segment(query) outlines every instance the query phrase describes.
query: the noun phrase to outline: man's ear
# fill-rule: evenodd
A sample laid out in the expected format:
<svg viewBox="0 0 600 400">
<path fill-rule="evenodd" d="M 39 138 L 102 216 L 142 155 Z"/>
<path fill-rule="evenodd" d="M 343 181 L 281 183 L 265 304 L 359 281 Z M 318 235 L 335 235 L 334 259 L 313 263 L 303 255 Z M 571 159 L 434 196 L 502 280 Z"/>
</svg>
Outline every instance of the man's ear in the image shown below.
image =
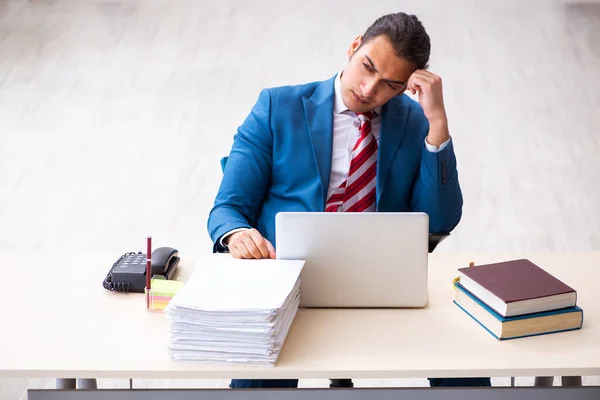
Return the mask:
<svg viewBox="0 0 600 400">
<path fill-rule="evenodd" d="M 362 35 L 358 35 L 351 44 L 347 55 L 349 60 L 358 49 L 362 43 Z"/>
</svg>

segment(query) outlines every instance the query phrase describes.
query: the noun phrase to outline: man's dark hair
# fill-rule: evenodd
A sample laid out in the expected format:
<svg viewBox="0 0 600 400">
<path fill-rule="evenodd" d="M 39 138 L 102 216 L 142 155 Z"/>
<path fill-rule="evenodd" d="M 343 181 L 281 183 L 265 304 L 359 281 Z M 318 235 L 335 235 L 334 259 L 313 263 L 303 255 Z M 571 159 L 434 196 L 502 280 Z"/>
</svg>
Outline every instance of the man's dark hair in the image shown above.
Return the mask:
<svg viewBox="0 0 600 400">
<path fill-rule="evenodd" d="M 415 15 L 410 15 L 400 12 L 398 13 L 385 15 L 377 19 L 366 31 L 363 36 L 363 41 L 361 45 L 365 44 L 379 36 L 383 35 L 391 44 L 396 55 L 414 64 L 417 69 L 427 69 L 430 53 L 430 38 L 422 24 Z"/>
</svg>

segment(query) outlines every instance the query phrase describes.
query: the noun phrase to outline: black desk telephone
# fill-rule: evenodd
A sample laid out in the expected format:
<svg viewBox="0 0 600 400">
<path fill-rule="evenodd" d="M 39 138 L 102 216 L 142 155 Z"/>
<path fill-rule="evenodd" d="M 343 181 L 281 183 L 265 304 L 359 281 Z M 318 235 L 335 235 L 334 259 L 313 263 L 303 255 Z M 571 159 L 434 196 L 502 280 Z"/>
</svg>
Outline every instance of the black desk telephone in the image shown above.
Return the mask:
<svg viewBox="0 0 600 400">
<path fill-rule="evenodd" d="M 146 254 L 141 252 L 129 252 L 121 256 L 113 265 L 103 283 L 104 288 L 111 291 L 128 292 L 138 292 L 143 293 L 145 288 L 146 264 Z M 152 276 L 161 275 L 168 279 L 172 278 L 179 263 L 178 250 L 168 247 L 159 247 L 152 252 L 151 261 L 151 266 Z"/>
</svg>

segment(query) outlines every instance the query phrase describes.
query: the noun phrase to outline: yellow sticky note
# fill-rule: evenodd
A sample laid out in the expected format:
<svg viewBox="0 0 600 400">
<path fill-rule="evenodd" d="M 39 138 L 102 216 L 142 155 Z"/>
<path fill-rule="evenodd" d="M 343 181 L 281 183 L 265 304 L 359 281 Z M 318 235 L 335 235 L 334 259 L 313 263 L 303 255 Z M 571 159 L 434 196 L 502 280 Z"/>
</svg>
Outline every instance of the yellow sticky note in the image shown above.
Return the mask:
<svg viewBox="0 0 600 400">
<path fill-rule="evenodd" d="M 185 282 L 181 281 L 170 280 L 160 279 L 152 279 L 151 284 L 151 290 L 154 292 L 158 292 L 171 294 L 171 296 L 175 295 L 181 288 Z"/>
</svg>

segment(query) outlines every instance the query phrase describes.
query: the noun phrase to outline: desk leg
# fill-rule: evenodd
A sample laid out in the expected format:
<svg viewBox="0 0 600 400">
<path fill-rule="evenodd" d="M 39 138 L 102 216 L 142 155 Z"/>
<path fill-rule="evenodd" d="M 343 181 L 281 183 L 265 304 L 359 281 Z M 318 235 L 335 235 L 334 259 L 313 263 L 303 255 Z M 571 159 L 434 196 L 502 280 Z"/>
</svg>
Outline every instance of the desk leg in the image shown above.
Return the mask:
<svg viewBox="0 0 600 400">
<path fill-rule="evenodd" d="M 79 389 L 93 390 L 97 389 L 97 380 L 95 379 L 77 379 L 77 385 Z"/>
<path fill-rule="evenodd" d="M 93 389 L 97 389 L 97 383 L 96 379 L 85 379 L 63 378 L 56 378 L 56 389 L 63 390 L 76 389 L 77 386 L 80 389 L 86 389 L 88 390 Z"/>
<path fill-rule="evenodd" d="M 330 388 L 352 388 L 354 387 L 352 379 L 330 379 Z"/>
<path fill-rule="evenodd" d="M 562 379 L 562 386 L 565 387 L 581 387 L 582 385 L 582 377 L 580 376 L 563 376 Z"/>
<path fill-rule="evenodd" d="M 553 385 L 554 377 L 550 377 L 546 376 L 547 377 L 535 377 L 534 384 L 535 387 L 552 387 Z"/>
<path fill-rule="evenodd" d="M 75 389 L 76 389 L 76 379 L 57 378 L 56 381 L 56 389 L 60 390 Z"/>
</svg>

